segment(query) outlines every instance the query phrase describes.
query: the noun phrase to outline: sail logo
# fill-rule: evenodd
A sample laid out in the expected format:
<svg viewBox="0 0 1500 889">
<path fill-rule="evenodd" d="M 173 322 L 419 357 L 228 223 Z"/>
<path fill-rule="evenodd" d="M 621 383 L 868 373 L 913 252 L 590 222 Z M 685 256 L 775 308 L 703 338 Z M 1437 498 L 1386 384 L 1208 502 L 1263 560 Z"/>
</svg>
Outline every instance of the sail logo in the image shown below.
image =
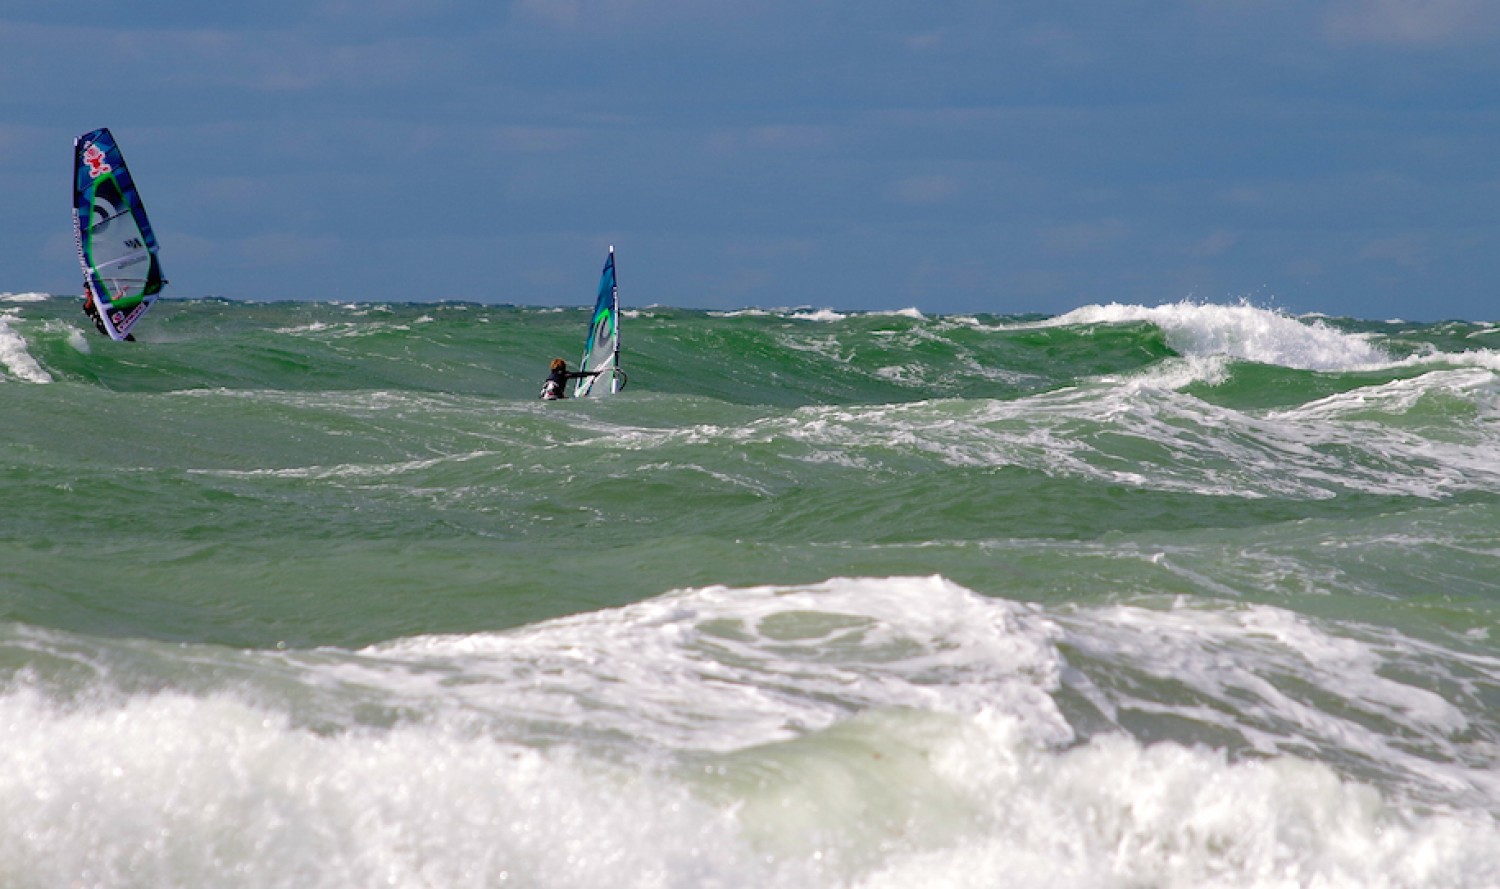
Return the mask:
<svg viewBox="0 0 1500 889">
<path fill-rule="evenodd" d="M 107 162 L 105 153 L 92 143 L 84 150 L 83 159 L 87 165 L 90 178 L 95 179 L 106 173 L 112 172 L 112 168 Z"/>
</svg>

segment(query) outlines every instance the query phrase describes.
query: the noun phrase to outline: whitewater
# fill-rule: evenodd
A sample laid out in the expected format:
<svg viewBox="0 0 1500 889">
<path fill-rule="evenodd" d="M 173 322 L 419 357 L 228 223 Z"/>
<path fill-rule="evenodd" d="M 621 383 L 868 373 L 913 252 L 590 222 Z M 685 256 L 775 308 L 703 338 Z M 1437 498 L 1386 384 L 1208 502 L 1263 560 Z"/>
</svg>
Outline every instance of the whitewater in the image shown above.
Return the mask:
<svg viewBox="0 0 1500 889">
<path fill-rule="evenodd" d="M 1058 316 L 629 307 L 621 323 L 629 388 L 614 397 L 546 403 L 536 397 L 550 358 L 579 359 L 588 311 L 458 303 L 386 304 L 161 300 L 128 344 L 97 337 L 73 297 L 0 293 L 0 886 L 239 887 L 1497 887 L 1500 868 L 1500 327 L 1475 320 L 1432 324 L 1294 315 L 1248 304 L 1088 305 Z"/>
</svg>

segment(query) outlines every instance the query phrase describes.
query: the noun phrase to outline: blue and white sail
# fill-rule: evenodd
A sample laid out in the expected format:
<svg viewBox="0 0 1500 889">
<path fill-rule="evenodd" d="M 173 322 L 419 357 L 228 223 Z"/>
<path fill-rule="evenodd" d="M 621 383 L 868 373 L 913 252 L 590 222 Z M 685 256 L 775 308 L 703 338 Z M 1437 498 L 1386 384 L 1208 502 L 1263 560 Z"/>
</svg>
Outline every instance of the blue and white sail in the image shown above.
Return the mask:
<svg viewBox="0 0 1500 889">
<path fill-rule="evenodd" d="M 580 378 L 576 383 L 575 396 L 614 394 L 625 387 L 626 377 L 620 366 L 620 343 L 618 294 L 613 247 L 611 245 L 600 279 L 595 306 L 580 368 L 591 375 Z"/>
<path fill-rule="evenodd" d="M 91 301 L 103 329 L 112 339 L 123 340 L 156 299 L 165 283 L 158 257 L 158 246 L 138 192 L 119 149 L 107 127 L 75 138 L 74 163 L 74 228 L 79 258 L 83 268 L 85 297 Z"/>
</svg>

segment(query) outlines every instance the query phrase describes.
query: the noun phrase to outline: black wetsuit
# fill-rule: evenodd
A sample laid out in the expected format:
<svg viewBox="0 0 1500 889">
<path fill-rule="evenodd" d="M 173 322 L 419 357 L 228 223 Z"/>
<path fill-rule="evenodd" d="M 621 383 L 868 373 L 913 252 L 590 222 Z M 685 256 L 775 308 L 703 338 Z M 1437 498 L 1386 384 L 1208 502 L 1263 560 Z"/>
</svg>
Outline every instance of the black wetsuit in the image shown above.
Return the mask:
<svg viewBox="0 0 1500 889">
<path fill-rule="evenodd" d="M 99 314 L 93 298 L 86 298 L 82 308 L 83 312 L 90 317 L 93 321 L 100 334 L 108 336 L 108 332 Z"/>
<path fill-rule="evenodd" d="M 83 306 L 83 312 L 91 318 L 100 334 L 109 337 L 109 333 L 99 313 L 96 303 L 92 298 L 87 298 Z M 127 334 L 124 338 L 125 341 L 134 342 L 133 334 Z"/>
<path fill-rule="evenodd" d="M 571 380 L 594 376 L 598 374 L 587 372 L 570 372 L 562 370 L 557 370 L 550 373 L 542 388 L 541 398 L 553 400 L 567 397 L 567 382 Z M 555 391 L 556 394 L 548 396 L 549 390 Z"/>
</svg>

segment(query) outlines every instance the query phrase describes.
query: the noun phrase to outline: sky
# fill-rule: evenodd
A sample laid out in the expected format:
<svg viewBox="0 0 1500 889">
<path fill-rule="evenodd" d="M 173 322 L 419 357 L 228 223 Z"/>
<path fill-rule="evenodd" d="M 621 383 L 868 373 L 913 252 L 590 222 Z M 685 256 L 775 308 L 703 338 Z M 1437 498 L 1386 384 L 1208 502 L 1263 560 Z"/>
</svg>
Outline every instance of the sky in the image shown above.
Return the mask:
<svg viewBox="0 0 1500 889">
<path fill-rule="evenodd" d="M 790 307 L 966 313 L 1061 313 L 1088 304 L 1238 303 L 1375 320 L 1500 320 L 1500 3 L 1482 0 L 272 0 L 227 4 L 188 0 L 0 1 L 0 292 L 78 293 L 82 287 L 69 220 L 73 137 L 105 125 L 115 134 L 153 221 L 171 297 L 248 300 L 467 301 L 529 305 L 588 305 L 607 249 L 615 247 L 623 303 L 703 308 Z"/>
</svg>

